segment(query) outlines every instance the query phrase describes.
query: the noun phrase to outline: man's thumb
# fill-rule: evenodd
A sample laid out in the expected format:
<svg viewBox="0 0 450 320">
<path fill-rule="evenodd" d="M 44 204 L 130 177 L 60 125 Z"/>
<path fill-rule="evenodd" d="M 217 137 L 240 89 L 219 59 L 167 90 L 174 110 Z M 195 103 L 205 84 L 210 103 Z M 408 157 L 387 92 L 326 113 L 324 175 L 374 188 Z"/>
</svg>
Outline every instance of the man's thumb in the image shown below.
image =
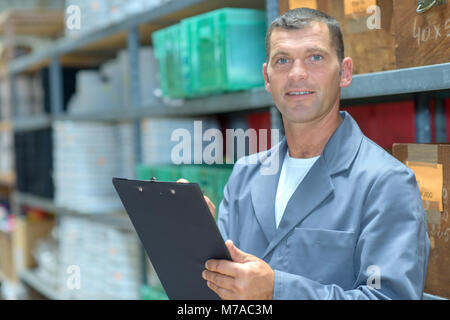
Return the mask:
<svg viewBox="0 0 450 320">
<path fill-rule="evenodd" d="M 227 240 L 225 243 L 230 253 L 232 260 L 236 262 L 240 262 L 242 263 L 247 261 L 248 254 L 242 251 L 238 248 L 236 247 L 232 241 L 233 240 Z"/>
</svg>

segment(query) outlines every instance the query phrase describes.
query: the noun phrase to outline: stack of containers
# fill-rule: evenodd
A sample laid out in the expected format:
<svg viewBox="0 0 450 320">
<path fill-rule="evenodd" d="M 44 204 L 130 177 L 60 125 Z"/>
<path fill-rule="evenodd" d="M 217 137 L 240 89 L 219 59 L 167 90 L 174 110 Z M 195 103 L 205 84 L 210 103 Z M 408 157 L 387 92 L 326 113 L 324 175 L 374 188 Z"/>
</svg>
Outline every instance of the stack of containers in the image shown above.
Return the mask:
<svg viewBox="0 0 450 320">
<path fill-rule="evenodd" d="M 132 170 L 132 153 L 131 146 L 132 127 L 128 124 L 120 126 L 112 124 L 89 122 L 85 123 L 65 121 L 57 121 L 53 123 L 54 133 L 54 167 L 53 178 L 55 186 L 55 204 L 84 213 L 109 213 L 123 209 L 120 200 L 117 196 L 111 182 L 111 177 L 129 175 Z M 127 158 L 127 162 L 121 162 Z"/>
<path fill-rule="evenodd" d="M 135 234 L 112 228 L 106 225 L 91 223 L 83 219 L 70 217 L 62 217 L 58 231 L 59 235 L 59 290 L 64 298 L 69 299 L 139 299 L 141 263 L 139 257 L 139 243 Z M 72 273 L 67 271 L 74 267 L 78 268 L 80 277 L 80 288 L 74 288 L 68 285 Z"/>
<path fill-rule="evenodd" d="M 190 150 L 183 150 L 186 152 L 190 152 L 190 156 L 185 164 L 192 164 L 197 161 L 202 162 L 202 153 L 205 147 L 212 142 L 203 140 L 203 135 L 206 130 L 214 128 L 220 130 L 220 125 L 215 117 L 205 117 L 203 118 L 175 118 L 171 119 L 163 118 L 154 118 L 144 119 L 141 126 L 142 138 L 142 159 L 144 164 L 169 164 L 174 163 L 174 156 L 181 157 L 184 155 L 172 154 L 176 146 L 183 142 L 187 142 L 187 145 Z M 189 141 L 185 140 L 181 141 L 181 139 L 176 133 L 186 133 L 186 137 Z"/>
<path fill-rule="evenodd" d="M 181 35 L 181 28 L 179 23 L 174 25 L 152 33 L 152 39 L 155 57 L 158 63 L 160 74 L 160 83 L 163 96 L 169 98 L 181 98 L 187 96 L 188 92 L 184 89 L 183 72 L 183 55 L 181 51 L 181 46 L 182 42 Z"/>
<path fill-rule="evenodd" d="M 139 241 L 135 234 L 115 229 L 108 229 L 106 233 L 107 237 L 107 266 L 105 270 L 106 274 L 106 288 L 105 292 L 107 296 L 116 299 L 139 299 L 141 266 Z"/>
<path fill-rule="evenodd" d="M 121 78 L 120 71 L 118 68 L 118 64 L 113 61 L 113 62 L 105 64 L 102 68 L 104 75 L 100 72 L 95 70 L 87 70 L 79 71 L 76 76 L 76 91 L 70 100 L 68 105 L 69 113 L 76 114 L 109 109 L 118 108 L 123 106 L 123 91 L 122 84 L 116 80 Z"/>
<path fill-rule="evenodd" d="M 77 72 L 76 77 L 76 91 L 71 98 L 68 105 L 69 113 L 76 114 L 100 111 L 114 110 L 132 107 L 129 105 L 132 98 L 130 92 L 130 63 L 127 50 L 123 50 L 119 54 L 117 58 L 109 61 L 102 65 L 99 70 L 82 70 Z M 141 105 L 148 106 L 158 105 L 159 101 L 157 97 L 159 95 L 159 80 L 157 64 L 153 54 L 153 48 L 149 47 L 144 47 L 139 50 L 140 89 L 141 101 Z"/>
<path fill-rule="evenodd" d="M 160 69 L 161 79 L 162 96 L 170 98 L 195 97 L 224 92 L 250 89 L 254 87 L 262 86 L 264 82 L 261 73 L 261 69 L 265 59 L 265 45 L 266 17 L 264 11 L 252 9 L 224 8 L 185 19 L 180 23 L 158 31 L 152 34 L 153 45 Z"/>
<path fill-rule="evenodd" d="M 14 146 L 17 189 L 21 192 L 28 193 L 38 196 L 48 198 L 53 198 L 54 192 L 54 187 L 51 175 L 53 168 L 53 159 L 52 154 L 53 150 L 52 129 L 39 129 L 37 130 L 22 132 L 16 132 L 14 135 Z"/>
<path fill-rule="evenodd" d="M 58 233 L 58 258 L 59 262 L 57 286 L 62 297 L 69 299 L 74 299 L 81 298 L 84 279 L 84 268 L 82 265 L 82 259 L 85 254 L 85 244 L 83 236 L 83 232 L 89 227 L 84 221 L 77 218 L 69 217 L 61 217 L 59 222 Z M 70 268 L 74 267 L 78 267 L 80 272 L 80 287 L 78 288 L 71 286 L 69 277 L 71 272 Z"/>
<path fill-rule="evenodd" d="M 158 104 L 159 102 L 158 96 L 160 96 L 159 81 L 159 73 L 157 64 L 152 47 L 143 47 L 139 49 L 139 53 L 140 97 L 142 106 L 150 106 Z M 131 101 L 130 86 L 130 63 L 127 49 L 119 52 L 118 61 L 120 72 L 120 77 L 117 78 L 122 81 L 123 101 L 123 106 L 130 107 L 129 102 Z"/>
</svg>

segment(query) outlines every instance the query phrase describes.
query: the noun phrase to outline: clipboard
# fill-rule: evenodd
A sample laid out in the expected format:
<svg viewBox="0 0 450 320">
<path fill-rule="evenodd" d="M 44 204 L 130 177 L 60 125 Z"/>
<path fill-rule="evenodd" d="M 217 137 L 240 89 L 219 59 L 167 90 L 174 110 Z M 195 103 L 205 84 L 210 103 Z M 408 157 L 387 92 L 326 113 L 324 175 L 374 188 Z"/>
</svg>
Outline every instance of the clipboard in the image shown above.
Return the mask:
<svg viewBox="0 0 450 320">
<path fill-rule="evenodd" d="M 201 275 L 205 267 L 205 262 L 210 259 L 225 259 L 232 260 L 217 226 L 204 199 L 202 191 L 197 183 L 185 183 L 167 182 L 152 180 L 135 180 L 113 177 L 112 182 L 120 198 L 150 260 L 170 300 L 215 300 L 220 299 L 218 295 L 208 287 Z"/>
</svg>

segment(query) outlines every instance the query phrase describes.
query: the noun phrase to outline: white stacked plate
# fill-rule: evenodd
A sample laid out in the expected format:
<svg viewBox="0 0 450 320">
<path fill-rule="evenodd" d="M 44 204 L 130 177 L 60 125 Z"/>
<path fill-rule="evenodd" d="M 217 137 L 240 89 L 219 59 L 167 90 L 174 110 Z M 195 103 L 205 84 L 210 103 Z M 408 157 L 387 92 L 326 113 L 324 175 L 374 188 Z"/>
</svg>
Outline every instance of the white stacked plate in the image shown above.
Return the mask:
<svg viewBox="0 0 450 320">
<path fill-rule="evenodd" d="M 108 262 L 106 270 L 107 276 L 106 282 L 107 286 L 106 292 L 108 296 L 114 299 L 139 299 L 141 263 L 139 252 L 139 241 L 135 234 L 117 229 L 110 229 L 107 231 L 108 239 Z"/>
<path fill-rule="evenodd" d="M 117 125 L 100 123 L 60 122 L 54 122 L 54 168 L 53 177 L 55 188 L 55 201 L 57 205 L 85 213 L 109 213 L 122 210 L 123 208 L 111 182 L 113 176 L 121 176 L 132 172 L 133 161 L 131 131 L 131 126 L 126 124 Z"/>
</svg>

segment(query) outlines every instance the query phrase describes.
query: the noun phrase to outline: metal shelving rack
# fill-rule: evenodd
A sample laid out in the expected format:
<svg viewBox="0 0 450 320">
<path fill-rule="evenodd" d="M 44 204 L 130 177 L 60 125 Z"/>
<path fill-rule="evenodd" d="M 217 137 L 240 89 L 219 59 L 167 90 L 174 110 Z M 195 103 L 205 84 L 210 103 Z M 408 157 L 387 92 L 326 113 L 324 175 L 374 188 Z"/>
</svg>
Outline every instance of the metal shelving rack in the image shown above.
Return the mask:
<svg viewBox="0 0 450 320">
<path fill-rule="evenodd" d="M 141 33 L 147 33 L 145 39 L 150 39 L 151 32 L 176 22 L 182 18 L 223 7 L 235 6 L 266 9 L 268 22 L 271 22 L 278 14 L 278 0 L 243 0 L 238 2 L 230 0 L 185 0 L 169 2 L 151 10 L 145 11 L 108 26 L 87 33 L 76 39 L 64 38 L 55 42 L 50 48 L 15 59 L 9 66 L 7 74 L 11 80 L 11 97 L 15 96 L 14 77 L 20 73 L 36 70 L 45 65 L 50 65 L 51 114 L 30 118 L 12 119 L 13 131 L 24 131 L 50 127 L 54 120 L 89 121 L 121 121 L 126 120 L 134 122 L 134 148 L 137 164 L 141 160 L 139 119 L 145 117 L 160 116 L 173 117 L 191 115 L 201 115 L 261 109 L 271 110 L 272 127 L 282 129 L 281 117 L 273 102 L 271 95 L 262 88 L 195 99 L 185 100 L 177 107 L 165 105 L 162 101 L 159 105 L 141 105 L 139 82 L 139 58 L 138 51 L 142 38 Z M 431 142 L 430 115 L 428 107 L 429 99 L 435 99 L 436 127 L 437 142 L 445 141 L 445 119 L 443 99 L 450 96 L 450 63 L 357 75 L 354 75 L 351 86 L 341 90 L 341 103 L 349 105 L 377 101 L 402 99 L 414 97 L 416 101 L 416 139 L 418 143 Z M 124 46 L 128 48 L 131 74 L 130 89 L 132 100 L 129 107 L 111 111 L 72 115 L 63 113 L 63 83 L 61 67 L 69 55 L 86 54 L 86 49 L 104 51 L 106 42 L 106 49 L 114 51 Z M 23 204 L 34 205 L 54 212 L 58 215 L 70 215 L 81 216 L 94 221 L 108 223 L 133 230 L 124 215 L 104 216 L 94 217 L 55 206 L 52 201 L 17 192 L 13 196 L 16 208 Z M 45 293 L 45 289 L 29 273 L 23 273 L 22 279 Z M 50 292 L 47 296 L 58 299 L 57 294 Z M 144 271 L 141 282 L 146 283 Z M 425 295 L 429 299 L 438 298 L 431 295 Z"/>
</svg>

